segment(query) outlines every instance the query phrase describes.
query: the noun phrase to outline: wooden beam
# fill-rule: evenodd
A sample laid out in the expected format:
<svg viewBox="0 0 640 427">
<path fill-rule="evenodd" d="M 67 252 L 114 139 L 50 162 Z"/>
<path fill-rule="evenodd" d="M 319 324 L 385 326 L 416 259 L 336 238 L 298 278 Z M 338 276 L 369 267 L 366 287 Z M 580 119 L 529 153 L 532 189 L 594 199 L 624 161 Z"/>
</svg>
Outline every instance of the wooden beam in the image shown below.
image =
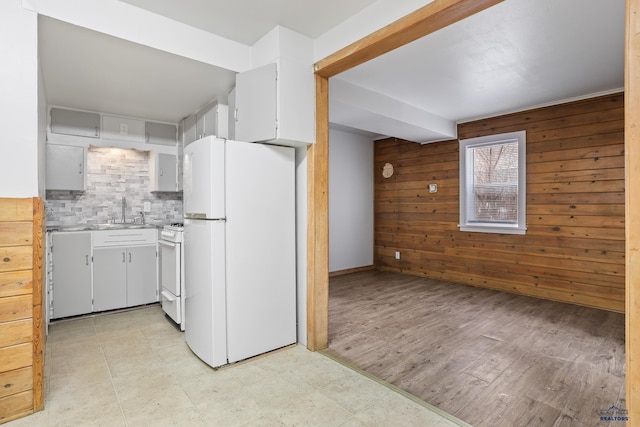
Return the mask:
<svg viewBox="0 0 640 427">
<path fill-rule="evenodd" d="M 368 61 L 425 36 L 503 1 L 504 0 L 435 0 L 412 13 L 384 27 L 317 62 L 314 67 L 316 74 L 328 78 Z"/>
<path fill-rule="evenodd" d="M 626 303 L 626 402 L 629 419 L 636 424 L 640 419 L 640 334 L 634 329 L 634 325 L 640 325 L 640 187 L 629 183 L 640 183 L 640 15 L 640 0 L 626 0 L 625 75 L 625 249 L 626 264 L 625 269 Z"/>
<path fill-rule="evenodd" d="M 307 251 L 308 264 L 307 269 L 307 347 L 313 351 L 328 347 L 328 141 L 328 114 L 329 110 L 328 85 L 328 78 L 316 76 L 316 142 L 308 148 L 307 156 L 308 178 L 308 228 Z"/>
</svg>

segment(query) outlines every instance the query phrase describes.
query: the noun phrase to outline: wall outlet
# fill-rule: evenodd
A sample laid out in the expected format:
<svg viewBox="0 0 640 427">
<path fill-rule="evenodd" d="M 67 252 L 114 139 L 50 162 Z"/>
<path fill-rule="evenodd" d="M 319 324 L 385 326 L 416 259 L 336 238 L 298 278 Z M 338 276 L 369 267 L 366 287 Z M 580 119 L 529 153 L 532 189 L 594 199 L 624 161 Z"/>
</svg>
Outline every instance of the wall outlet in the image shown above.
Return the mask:
<svg viewBox="0 0 640 427">
<path fill-rule="evenodd" d="M 396 251 L 395 254 L 395 259 L 398 260 L 400 259 L 400 251 Z"/>
<path fill-rule="evenodd" d="M 151 212 L 151 206 L 150 202 L 146 201 L 143 204 L 143 211 L 144 213 L 148 213 Z"/>
</svg>

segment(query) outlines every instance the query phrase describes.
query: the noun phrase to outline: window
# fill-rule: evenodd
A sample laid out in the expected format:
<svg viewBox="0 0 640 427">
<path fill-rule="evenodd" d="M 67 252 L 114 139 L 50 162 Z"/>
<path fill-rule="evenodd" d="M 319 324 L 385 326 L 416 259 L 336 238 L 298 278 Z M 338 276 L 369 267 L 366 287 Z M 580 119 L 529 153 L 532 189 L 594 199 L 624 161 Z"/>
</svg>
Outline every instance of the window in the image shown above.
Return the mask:
<svg viewBox="0 0 640 427">
<path fill-rule="evenodd" d="M 526 228 L 526 147 L 526 131 L 521 131 L 496 135 L 460 140 L 460 230 L 467 231 L 514 234 L 525 234 Z"/>
</svg>

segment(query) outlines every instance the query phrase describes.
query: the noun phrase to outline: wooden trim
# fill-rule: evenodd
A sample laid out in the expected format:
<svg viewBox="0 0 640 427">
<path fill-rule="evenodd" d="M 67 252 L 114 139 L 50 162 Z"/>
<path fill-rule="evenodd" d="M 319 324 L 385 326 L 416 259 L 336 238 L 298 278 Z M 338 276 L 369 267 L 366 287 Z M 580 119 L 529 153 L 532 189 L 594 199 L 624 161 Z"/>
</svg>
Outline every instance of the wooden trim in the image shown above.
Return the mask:
<svg viewBox="0 0 640 427">
<path fill-rule="evenodd" d="M 328 145 L 329 141 L 328 116 L 329 103 L 328 92 L 328 78 L 411 42 L 498 3 L 503 0 L 436 0 L 427 5 L 321 60 L 314 65 L 316 76 L 316 142 L 309 147 L 307 154 L 308 180 L 308 222 L 307 245 L 307 347 L 313 351 L 324 348 L 328 345 Z"/>
<path fill-rule="evenodd" d="M 501 2 L 504 0 L 436 0 L 409 14 L 319 61 L 314 66 L 316 74 L 328 78 L 368 61 L 423 37 Z"/>
<path fill-rule="evenodd" d="M 640 181 L 640 119 L 640 59 L 640 0 L 627 0 L 626 5 L 625 68 L 625 180 L 627 184 L 625 194 L 625 243 L 626 333 L 626 402 L 629 420 L 640 420 L 640 336 L 633 325 L 640 325 L 640 290 L 637 285 L 640 281 L 640 211 L 640 187 L 628 184 Z"/>
<path fill-rule="evenodd" d="M 43 324 L 44 310 L 45 308 L 42 300 L 44 275 L 43 264 L 43 254 L 45 225 L 44 204 L 42 198 L 36 197 L 33 201 L 33 272 L 32 276 L 33 290 L 33 399 L 33 408 L 34 412 L 44 409 L 44 340 L 45 338 Z"/>
<path fill-rule="evenodd" d="M 328 79 L 320 76 L 316 76 L 316 142 L 308 148 L 307 156 L 308 178 L 308 229 L 307 252 L 308 263 L 307 276 L 307 347 L 313 351 L 328 347 L 328 129 Z"/>
<path fill-rule="evenodd" d="M 372 265 L 368 266 L 365 266 L 347 269 L 331 272 L 329 273 L 329 277 L 335 277 L 354 273 L 373 270 L 376 268 Z"/>
</svg>

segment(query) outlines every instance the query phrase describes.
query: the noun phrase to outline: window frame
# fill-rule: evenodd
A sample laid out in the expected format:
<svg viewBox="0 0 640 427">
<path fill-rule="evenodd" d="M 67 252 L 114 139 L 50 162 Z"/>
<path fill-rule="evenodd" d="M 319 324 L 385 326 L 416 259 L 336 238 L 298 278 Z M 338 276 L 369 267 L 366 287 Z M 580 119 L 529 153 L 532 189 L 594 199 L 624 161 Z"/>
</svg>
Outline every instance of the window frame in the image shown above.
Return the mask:
<svg viewBox="0 0 640 427">
<path fill-rule="evenodd" d="M 526 234 L 526 131 L 511 132 L 459 140 L 459 179 L 460 183 L 459 202 L 459 231 L 505 234 Z M 469 221 L 468 215 L 467 198 L 469 191 L 473 191 L 473 179 L 468 179 L 469 175 L 473 176 L 473 165 L 470 158 L 470 148 L 484 147 L 494 145 L 498 145 L 517 142 L 518 146 L 518 203 L 517 222 L 513 224 L 502 223 Z M 472 167 L 467 167 L 470 162 Z"/>
</svg>

